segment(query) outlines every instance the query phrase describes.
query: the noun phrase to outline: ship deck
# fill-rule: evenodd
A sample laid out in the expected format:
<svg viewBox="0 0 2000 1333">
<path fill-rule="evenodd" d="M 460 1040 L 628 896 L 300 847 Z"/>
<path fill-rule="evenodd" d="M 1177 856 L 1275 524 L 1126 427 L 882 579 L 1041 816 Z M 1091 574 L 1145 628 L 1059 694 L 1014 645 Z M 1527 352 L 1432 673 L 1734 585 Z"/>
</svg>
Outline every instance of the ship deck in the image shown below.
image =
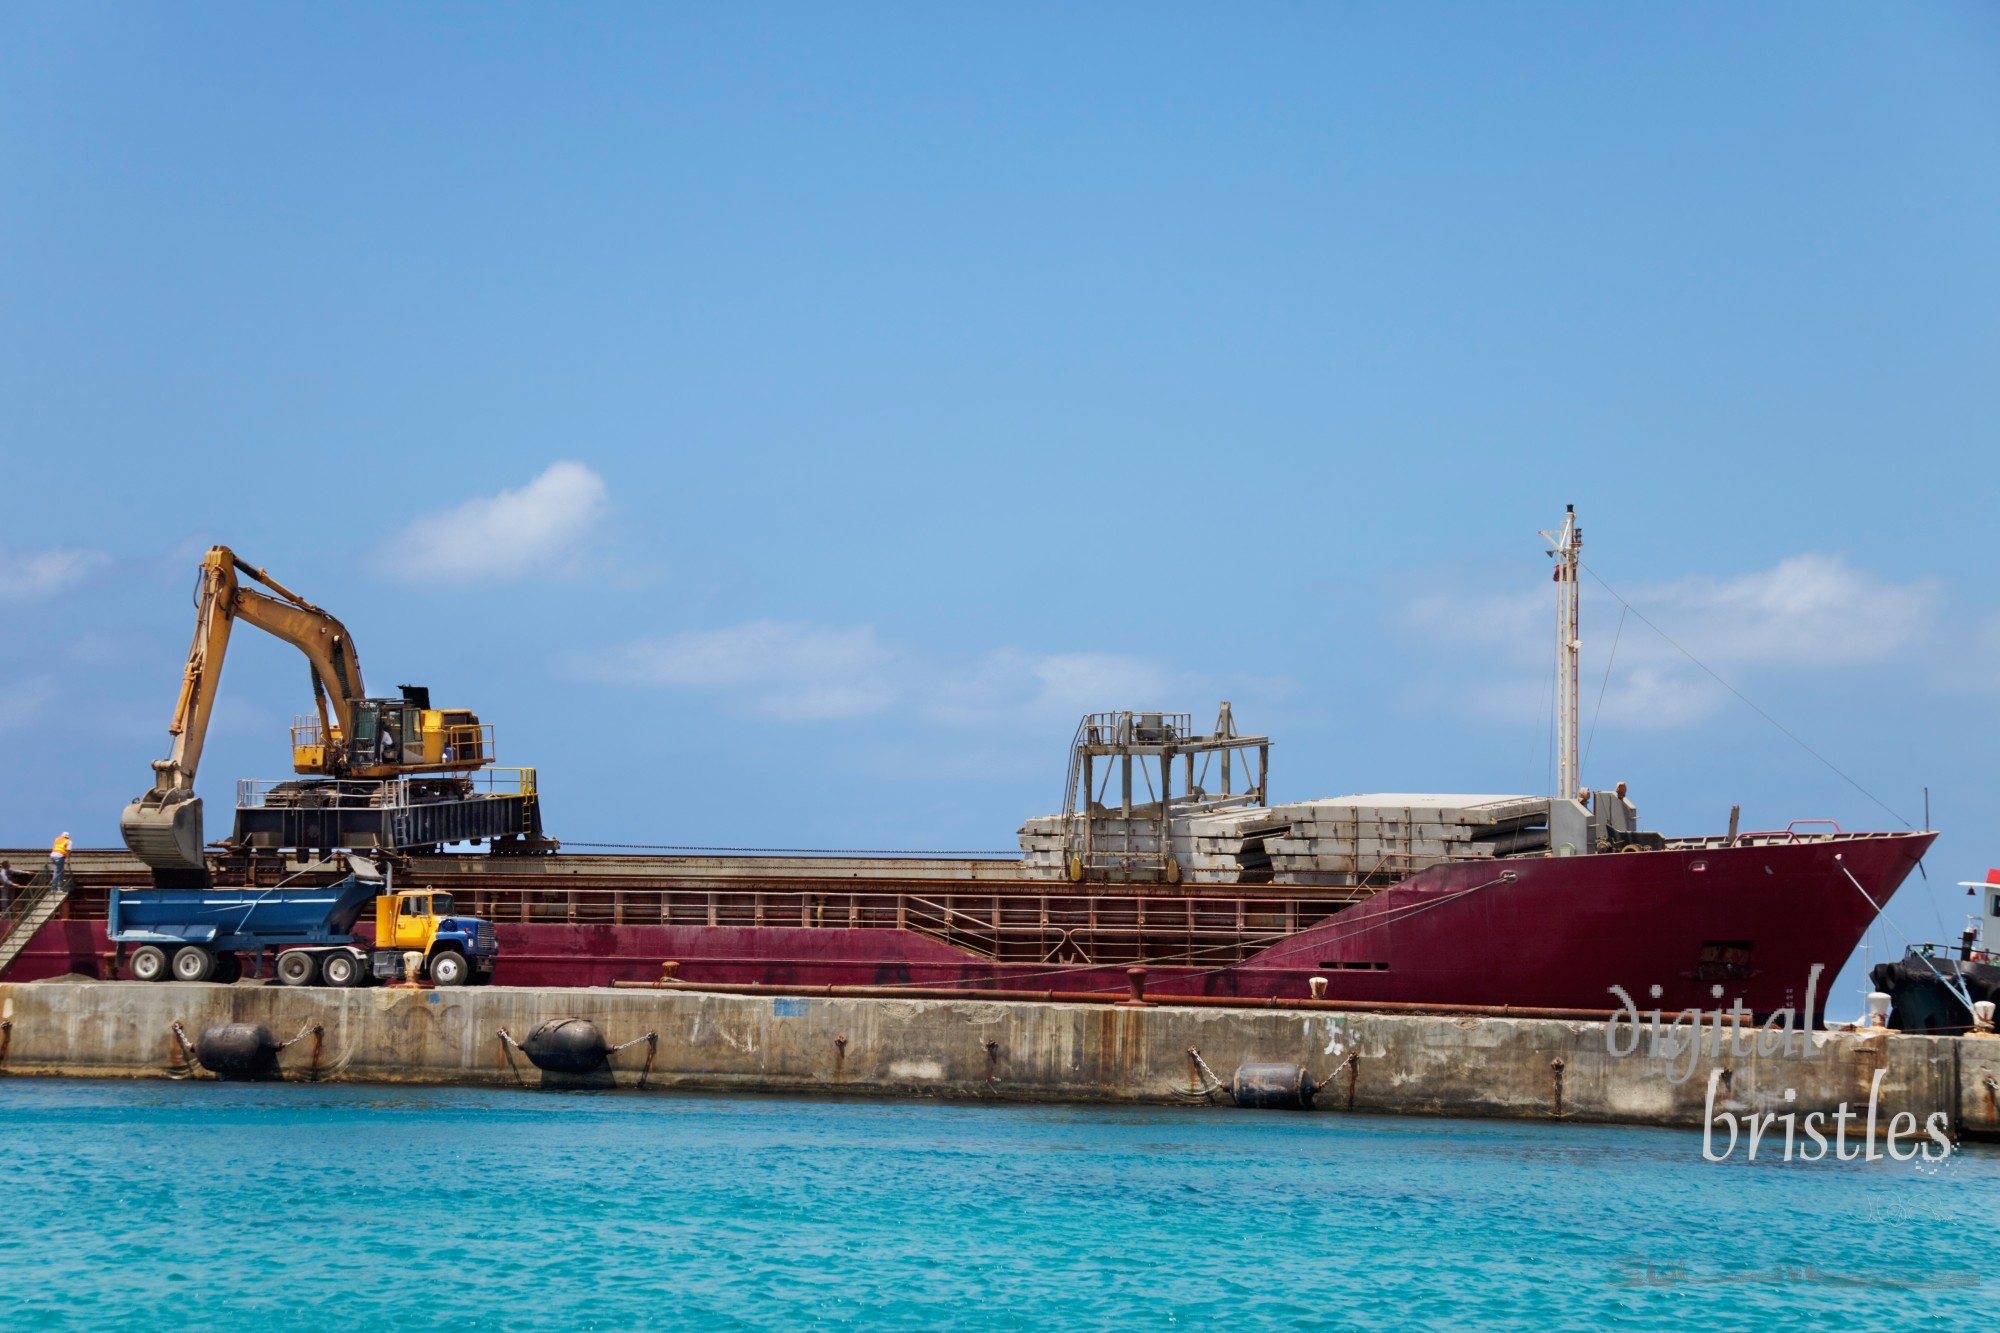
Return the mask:
<svg viewBox="0 0 2000 1333">
<path fill-rule="evenodd" d="M 1019 860 L 991 857 L 794 854 L 558 854 L 543 856 L 456 854 L 407 858 L 395 872 L 396 882 L 451 891 L 461 911 L 507 927 L 792 929 L 907 933 L 947 946 L 963 956 L 1002 965 L 1115 967 L 1134 964 L 1212 969 L 1235 965 L 1409 879 L 1401 874 L 1367 885 L 1190 882 L 1072 883 L 1023 876 Z M 70 857 L 76 888 L 57 919 L 95 924 L 106 919 L 111 888 L 151 883 L 149 870 L 125 849 L 79 849 Z M 214 863 L 218 887 L 268 888 L 285 881 L 332 882 L 346 867 L 268 857 L 218 857 Z M 1831 843 L 1880 837 L 1865 833 L 1801 834 L 1786 832 L 1740 834 L 1732 845 L 1741 848 Z M 1730 840 L 1718 837 L 1672 839 L 1668 851 L 1721 850 Z M 41 852 L 0 849 L 0 856 L 22 868 L 40 865 Z M 1545 857 L 1491 858 L 1467 865 L 1523 865 Z"/>
</svg>

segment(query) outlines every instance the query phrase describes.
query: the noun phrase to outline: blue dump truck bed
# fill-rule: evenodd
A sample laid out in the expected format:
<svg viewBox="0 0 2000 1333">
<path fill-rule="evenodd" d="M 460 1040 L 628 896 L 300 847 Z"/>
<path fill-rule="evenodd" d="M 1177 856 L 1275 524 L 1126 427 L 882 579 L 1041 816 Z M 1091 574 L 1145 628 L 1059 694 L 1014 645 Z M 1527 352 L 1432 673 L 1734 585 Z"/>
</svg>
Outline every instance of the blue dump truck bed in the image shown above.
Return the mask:
<svg viewBox="0 0 2000 1333">
<path fill-rule="evenodd" d="M 111 940 L 121 944 L 198 944 L 214 949 L 254 950 L 271 946 L 344 943 L 350 939 L 359 915 L 383 890 L 382 882 L 349 876 L 331 885 L 251 889 L 189 889 L 125 888 L 112 890 L 107 931 Z"/>
</svg>

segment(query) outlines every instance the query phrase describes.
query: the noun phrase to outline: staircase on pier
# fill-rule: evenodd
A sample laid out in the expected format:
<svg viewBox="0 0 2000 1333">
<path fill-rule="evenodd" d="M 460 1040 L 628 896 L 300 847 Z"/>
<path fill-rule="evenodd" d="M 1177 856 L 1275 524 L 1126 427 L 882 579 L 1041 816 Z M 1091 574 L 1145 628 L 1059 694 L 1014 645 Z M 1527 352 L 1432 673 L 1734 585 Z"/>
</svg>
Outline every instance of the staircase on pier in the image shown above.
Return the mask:
<svg viewBox="0 0 2000 1333">
<path fill-rule="evenodd" d="M 27 885 L 14 889 L 12 900 L 0 909 L 0 980 L 4 978 L 10 967 L 44 925 L 54 918 L 68 899 L 75 883 L 70 874 L 53 875 L 47 870 L 33 876 Z"/>
</svg>

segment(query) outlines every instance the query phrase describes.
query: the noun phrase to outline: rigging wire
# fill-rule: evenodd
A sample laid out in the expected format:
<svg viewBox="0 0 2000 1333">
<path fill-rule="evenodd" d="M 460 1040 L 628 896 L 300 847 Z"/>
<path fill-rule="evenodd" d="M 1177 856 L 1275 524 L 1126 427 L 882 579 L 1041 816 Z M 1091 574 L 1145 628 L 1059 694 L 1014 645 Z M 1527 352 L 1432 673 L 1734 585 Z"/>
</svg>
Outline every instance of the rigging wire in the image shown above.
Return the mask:
<svg viewBox="0 0 2000 1333">
<path fill-rule="evenodd" d="M 1954 988 L 1951 979 L 1947 979 L 1936 967 L 1929 955 L 1918 952 L 1902 929 L 1884 916 L 1882 907 L 1865 889 L 1836 853 L 1836 863 L 1864 899 L 1876 912 L 1876 925 L 1885 921 L 1904 942 L 1906 958 L 1913 956 L 1921 960 L 1947 992 L 1963 1003 L 1970 1015 L 1973 1002 L 1962 976 L 1955 977 L 1959 984 Z"/>
<path fill-rule="evenodd" d="M 1629 602 L 1593 569 L 1579 559 L 1578 563 L 1616 600 L 1627 610 L 1737 699 L 1836 775 L 1907 828 L 1912 827 L 1910 821 L 1905 818 L 1745 695 L 1727 680 L 1699 659 Z"/>
<path fill-rule="evenodd" d="M 1616 652 L 1622 636 L 1622 629 L 1630 608 L 1622 609 L 1619 622 L 1600 688 L 1600 692 L 1593 714 L 1593 718 L 1582 761 L 1579 765 L 1580 770 L 1587 764 L 1591 751 L 1594 746 L 1594 737 L 1615 659 Z"/>
</svg>

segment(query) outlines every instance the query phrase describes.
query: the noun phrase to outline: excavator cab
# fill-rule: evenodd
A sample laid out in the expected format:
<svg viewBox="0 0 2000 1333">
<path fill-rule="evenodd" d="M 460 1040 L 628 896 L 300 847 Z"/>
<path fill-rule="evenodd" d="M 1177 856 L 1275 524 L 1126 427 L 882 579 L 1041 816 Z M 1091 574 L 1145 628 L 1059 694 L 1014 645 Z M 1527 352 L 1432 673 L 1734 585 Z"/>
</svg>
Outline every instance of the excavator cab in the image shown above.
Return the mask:
<svg viewBox="0 0 2000 1333">
<path fill-rule="evenodd" d="M 419 772 L 470 771 L 486 766 L 493 758 L 493 728 L 468 710 L 432 709 L 427 687 L 404 685 L 402 697 L 393 699 L 362 699 L 352 701 L 352 735 L 346 739 L 345 772 L 356 777 L 387 777 Z M 295 766 L 300 772 L 320 772 L 326 769 L 308 767 L 299 736 L 294 732 Z"/>
</svg>

